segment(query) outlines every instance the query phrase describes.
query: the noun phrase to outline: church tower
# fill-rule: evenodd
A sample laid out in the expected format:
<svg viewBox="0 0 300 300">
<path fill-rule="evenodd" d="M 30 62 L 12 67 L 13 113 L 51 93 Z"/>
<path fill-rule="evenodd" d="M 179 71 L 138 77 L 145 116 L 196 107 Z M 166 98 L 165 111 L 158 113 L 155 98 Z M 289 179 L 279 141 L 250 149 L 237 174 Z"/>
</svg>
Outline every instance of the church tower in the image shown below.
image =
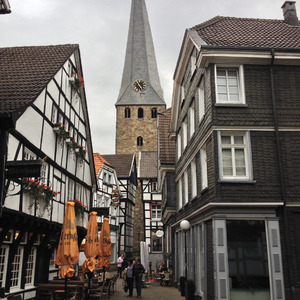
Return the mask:
<svg viewBox="0 0 300 300">
<path fill-rule="evenodd" d="M 166 106 L 163 97 L 163 93 L 160 82 L 151 31 L 146 7 L 145 0 L 132 0 L 127 44 L 124 68 L 120 91 L 116 104 L 116 154 L 135 154 L 137 162 L 137 169 L 139 169 L 139 153 L 146 151 L 157 151 L 157 114 L 165 110 Z M 144 240 L 143 230 L 144 228 L 143 206 L 140 186 L 137 186 L 136 200 L 134 214 L 133 251 L 139 250 L 139 242 Z"/>
</svg>

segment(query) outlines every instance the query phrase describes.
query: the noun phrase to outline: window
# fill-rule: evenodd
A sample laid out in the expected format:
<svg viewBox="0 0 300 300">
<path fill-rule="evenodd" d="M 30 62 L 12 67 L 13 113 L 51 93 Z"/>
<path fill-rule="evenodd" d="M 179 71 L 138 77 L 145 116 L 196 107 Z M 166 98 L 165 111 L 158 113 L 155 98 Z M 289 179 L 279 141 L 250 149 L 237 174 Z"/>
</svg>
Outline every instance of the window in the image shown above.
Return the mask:
<svg viewBox="0 0 300 300">
<path fill-rule="evenodd" d="M 222 103 L 229 104 L 234 103 L 239 104 L 244 103 L 244 90 L 243 75 L 243 71 L 242 67 L 237 68 L 233 68 L 219 67 L 215 66 L 216 89 L 217 103 Z"/>
<path fill-rule="evenodd" d="M 191 163 L 191 176 L 192 192 L 192 198 L 195 198 L 197 195 L 197 176 L 196 165 L 195 158 Z"/>
<path fill-rule="evenodd" d="M 161 252 L 162 250 L 162 237 L 158 237 L 156 234 L 156 230 L 152 230 L 151 234 L 152 238 L 152 252 Z"/>
<path fill-rule="evenodd" d="M 125 108 L 125 118 L 130 118 L 131 116 L 130 108 Z"/>
<path fill-rule="evenodd" d="M 144 114 L 143 108 L 139 108 L 138 111 L 138 118 L 143 118 Z"/>
<path fill-rule="evenodd" d="M 69 178 L 68 187 L 68 200 L 70 200 L 74 199 L 74 181 L 70 179 Z"/>
<path fill-rule="evenodd" d="M 24 160 L 34 160 L 36 159 L 36 155 L 32 152 L 26 148 L 25 147 L 24 154 Z"/>
<path fill-rule="evenodd" d="M 151 184 L 151 192 L 156 192 L 157 190 L 157 181 L 152 181 Z"/>
<path fill-rule="evenodd" d="M 204 80 L 202 80 L 198 89 L 198 101 L 199 117 L 199 121 L 200 123 L 205 113 L 205 106 L 204 89 Z"/>
<path fill-rule="evenodd" d="M 206 145 L 200 149 L 200 154 L 201 172 L 201 190 L 203 190 L 208 187 L 207 170 L 207 160 Z"/>
<path fill-rule="evenodd" d="M 178 200 L 179 198 L 178 205 L 178 209 L 180 210 L 182 208 L 183 204 L 183 200 L 182 185 L 182 179 L 181 177 L 178 181 L 178 196 L 179 194 Z"/>
<path fill-rule="evenodd" d="M 34 274 L 35 266 L 36 252 L 36 248 L 34 247 L 32 247 L 26 264 L 25 283 L 27 285 L 33 285 L 34 283 Z"/>
<path fill-rule="evenodd" d="M 193 49 L 193 51 L 190 58 L 191 75 L 191 77 L 193 76 L 194 72 L 196 69 L 196 49 Z"/>
<path fill-rule="evenodd" d="M 20 286 L 21 277 L 22 271 L 21 273 L 22 264 L 23 252 L 23 248 L 19 246 L 16 254 L 12 262 L 11 278 L 10 287 L 13 288 L 19 288 Z"/>
<path fill-rule="evenodd" d="M 108 177 L 108 185 L 112 184 L 111 179 L 112 179 L 112 175 L 109 174 Z"/>
<path fill-rule="evenodd" d="M 58 111 L 56 106 L 54 105 L 52 106 L 51 121 L 52 123 L 56 123 L 57 121 L 57 115 Z"/>
<path fill-rule="evenodd" d="M 194 105 L 194 101 L 191 106 L 189 108 L 189 124 L 190 136 L 191 138 L 194 133 L 195 131 L 195 122 Z"/>
<path fill-rule="evenodd" d="M 181 137 L 181 130 L 180 130 L 177 135 L 177 139 L 176 137 L 177 143 L 177 159 L 178 161 L 181 156 L 182 148 L 181 144 L 182 146 Z"/>
<path fill-rule="evenodd" d="M 184 173 L 184 205 L 188 203 L 188 175 L 186 170 Z"/>
<path fill-rule="evenodd" d="M 266 233 L 264 220 L 229 220 L 226 222 L 227 232 L 227 245 L 228 253 L 229 275 L 231 286 L 231 290 L 242 293 L 246 291 L 253 292 L 253 300 L 255 297 L 255 292 L 264 290 L 269 290 L 269 282 L 268 259 Z"/>
<path fill-rule="evenodd" d="M 47 172 L 47 165 L 46 163 L 42 163 L 41 167 L 40 176 L 41 174 L 40 178 L 40 182 L 46 184 Z"/>
<path fill-rule="evenodd" d="M 182 106 L 184 102 L 185 96 L 184 88 L 182 84 L 180 87 L 180 105 Z"/>
<path fill-rule="evenodd" d="M 154 205 L 154 203 L 151 207 L 151 219 L 154 220 L 161 220 L 162 214 L 161 209 L 161 205 Z"/>
<path fill-rule="evenodd" d="M 6 270 L 8 262 L 8 250 L 9 250 L 8 246 L 1 246 L 0 249 L 0 287 L 4 287 L 5 286 L 6 274 Z"/>
<path fill-rule="evenodd" d="M 157 109 L 156 108 L 152 108 L 151 111 L 151 117 L 153 118 L 157 118 Z"/>
<path fill-rule="evenodd" d="M 250 174 L 249 166 L 251 161 L 250 154 L 250 142 L 249 133 L 236 133 L 232 134 L 225 132 L 219 132 L 219 146 L 220 154 L 219 152 L 220 162 L 220 179 L 252 179 L 252 174 Z"/>
<path fill-rule="evenodd" d="M 140 135 L 137 139 L 137 146 L 143 146 L 143 139 Z"/>
<path fill-rule="evenodd" d="M 186 117 L 182 123 L 182 134 L 183 142 L 183 146 L 182 150 L 184 151 L 185 147 L 186 149 L 187 143 L 187 120 L 185 119 L 187 119 Z"/>
<path fill-rule="evenodd" d="M 103 174 L 103 183 L 106 183 L 107 181 L 107 174 L 105 171 Z"/>
<path fill-rule="evenodd" d="M 49 263 L 49 269 L 51 270 L 56 269 L 56 266 L 54 262 L 56 256 L 57 250 L 56 248 L 53 248 L 51 253 L 51 257 Z"/>
</svg>

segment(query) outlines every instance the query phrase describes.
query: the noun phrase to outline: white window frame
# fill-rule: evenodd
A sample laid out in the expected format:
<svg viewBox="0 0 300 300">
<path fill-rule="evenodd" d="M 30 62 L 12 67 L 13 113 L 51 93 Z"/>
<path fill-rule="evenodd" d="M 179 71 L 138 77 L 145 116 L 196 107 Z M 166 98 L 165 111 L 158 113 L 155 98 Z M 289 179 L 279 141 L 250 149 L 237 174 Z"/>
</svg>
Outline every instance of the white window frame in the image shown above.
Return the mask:
<svg viewBox="0 0 300 300">
<path fill-rule="evenodd" d="M 192 194 L 192 199 L 196 197 L 197 195 L 197 171 L 195 158 L 191 163 L 191 178 L 192 190 L 191 188 Z"/>
<path fill-rule="evenodd" d="M 5 287 L 6 280 L 7 268 L 8 263 L 9 247 L 8 245 L 2 245 L 1 247 L 5 253 L 4 254 L 1 258 L 0 261 L 0 267 L 1 273 L 0 271 L 0 276 L 2 276 L 1 287 Z"/>
<path fill-rule="evenodd" d="M 180 210 L 182 208 L 183 204 L 183 198 L 182 183 L 182 179 L 181 177 L 178 181 L 178 196 L 179 194 L 178 201 L 179 199 L 178 204 L 178 210 Z"/>
<path fill-rule="evenodd" d="M 201 190 L 203 190 L 208 187 L 208 183 L 207 166 L 207 158 L 206 145 L 204 145 L 200 150 L 200 157 L 201 175 Z"/>
<path fill-rule="evenodd" d="M 184 86 L 182 85 L 180 85 L 180 105 L 182 105 L 182 104 L 185 99 L 185 95 Z"/>
<path fill-rule="evenodd" d="M 196 49 L 193 49 L 193 50 L 190 57 L 190 61 L 191 73 L 191 77 L 192 77 L 196 69 Z"/>
<path fill-rule="evenodd" d="M 74 192 L 75 194 L 74 188 L 75 182 L 71 179 L 69 177 L 68 184 L 68 200 L 73 200 L 74 198 Z"/>
<path fill-rule="evenodd" d="M 37 251 L 36 247 L 32 247 L 31 249 L 31 253 L 29 255 L 28 260 L 31 256 L 32 260 L 32 261 L 28 261 L 26 262 L 26 266 L 25 273 L 26 271 L 25 280 L 25 287 L 30 287 L 34 285 L 35 272 L 36 256 Z M 30 262 L 32 264 L 32 268 L 30 269 L 28 269 L 28 263 Z M 30 271 L 31 271 L 31 275 L 29 277 L 27 273 L 29 271 Z M 27 278 L 31 279 L 30 282 L 28 282 L 26 283 Z"/>
<path fill-rule="evenodd" d="M 180 130 L 177 135 L 177 162 L 180 159 L 182 151 L 182 143 L 181 134 L 182 130 Z"/>
<path fill-rule="evenodd" d="M 204 80 L 202 80 L 198 89 L 198 108 L 199 124 L 203 118 L 205 114 L 205 105 L 204 88 Z"/>
<path fill-rule="evenodd" d="M 187 125 L 187 118 L 185 118 L 182 123 L 182 135 L 183 143 L 182 152 L 184 151 L 187 145 L 188 138 Z"/>
<path fill-rule="evenodd" d="M 219 148 L 218 146 L 219 162 L 219 172 L 220 180 L 239 181 L 248 181 L 253 180 L 252 163 L 251 149 L 250 132 L 248 131 L 244 132 L 240 131 L 231 132 L 233 131 L 218 131 L 218 142 Z M 245 176 L 240 175 L 236 175 L 236 172 L 234 156 L 234 149 L 243 149 L 245 157 Z M 233 173 L 233 175 L 223 175 L 223 168 L 222 149 L 231 149 Z M 222 147 L 221 137 L 225 135 L 230 136 L 232 142 L 234 136 L 244 136 L 244 144 L 236 144 L 226 145 Z"/>
<path fill-rule="evenodd" d="M 194 105 L 194 101 L 189 108 L 189 126 L 190 134 L 190 138 L 192 137 L 195 131 L 195 120 Z"/>
<path fill-rule="evenodd" d="M 215 64 L 214 72 L 215 76 L 215 80 L 216 98 L 216 103 L 219 104 L 226 104 L 230 105 L 235 104 L 245 104 L 245 93 L 244 80 L 244 76 L 243 65 L 230 65 L 232 66 L 224 65 L 219 65 Z M 235 70 L 237 73 L 237 84 L 239 99 L 239 101 L 230 101 L 229 97 L 227 101 L 223 101 L 219 99 L 218 84 L 217 73 L 218 69 L 222 69 L 227 71 L 230 70 Z M 227 81 L 227 89 L 228 87 L 228 79 Z M 228 91 L 228 95 L 230 95 L 229 93 Z"/>
<path fill-rule="evenodd" d="M 12 276 L 10 282 L 10 291 L 12 291 L 20 289 L 21 281 L 21 277 L 22 271 L 21 273 L 23 261 L 24 249 L 23 247 L 19 246 L 16 254 L 12 263 L 12 270 L 11 272 Z M 16 283 L 13 287 L 12 284 L 12 280 L 16 281 L 17 285 Z M 18 269 L 14 269 L 14 265 L 18 265 Z M 19 262 L 18 260 L 15 264 L 15 260 L 18 258 L 19 258 Z M 13 274 L 17 275 L 13 278 Z"/>
<path fill-rule="evenodd" d="M 52 107 L 51 117 L 51 121 L 53 124 L 57 122 L 57 118 L 58 110 L 56 106 L 54 104 Z"/>
<path fill-rule="evenodd" d="M 160 213 L 160 216 L 162 216 L 162 210 L 161 205 L 157 204 L 152 204 L 151 207 L 151 220 L 154 221 L 160 221 L 162 217 L 158 217 L 158 213 Z"/>
<path fill-rule="evenodd" d="M 184 173 L 183 179 L 184 183 L 184 205 L 185 205 L 189 202 L 188 195 L 189 194 L 188 191 L 188 174 L 186 170 Z"/>
</svg>

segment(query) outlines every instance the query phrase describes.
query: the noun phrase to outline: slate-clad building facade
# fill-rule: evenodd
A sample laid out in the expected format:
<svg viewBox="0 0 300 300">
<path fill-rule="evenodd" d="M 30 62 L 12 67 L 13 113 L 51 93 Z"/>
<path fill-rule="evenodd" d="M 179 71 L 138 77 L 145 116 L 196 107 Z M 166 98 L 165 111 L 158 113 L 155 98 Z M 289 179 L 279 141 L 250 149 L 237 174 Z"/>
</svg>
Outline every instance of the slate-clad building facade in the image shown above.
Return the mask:
<svg viewBox="0 0 300 300">
<path fill-rule="evenodd" d="M 186 30 L 174 75 L 174 90 L 172 102 L 172 131 L 176 136 L 176 166 L 175 173 L 177 200 L 177 210 L 176 219 L 172 225 L 175 232 L 175 266 L 177 279 L 184 275 L 195 280 L 197 297 L 204 299 L 297 299 L 299 295 L 299 213 L 299 149 L 300 136 L 299 109 L 300 91 L 299 87 L 300 63 L 299 40 L 300 28 L 293 1 L 288 1 L 283 4 L 284 20 L 267 20 L 223 17 L 219 16 Z M 184 232 L 179 226 L 183 219 L 190 221 L 190 229 Z"/>
</svg>

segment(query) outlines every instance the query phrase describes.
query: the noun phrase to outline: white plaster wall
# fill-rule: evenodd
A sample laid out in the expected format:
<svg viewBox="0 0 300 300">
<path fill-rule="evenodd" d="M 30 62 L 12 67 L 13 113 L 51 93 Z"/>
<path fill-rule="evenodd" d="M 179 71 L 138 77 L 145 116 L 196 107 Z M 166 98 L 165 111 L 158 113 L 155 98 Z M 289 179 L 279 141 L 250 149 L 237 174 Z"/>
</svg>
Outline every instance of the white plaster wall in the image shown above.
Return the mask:
<svg viewBox="0 0 300 300">
<path fill-rule="evenodd" d="M 161 194 L 153 194 L 153 198 L 152 199 L 156 201 L 161 201 L 161 198 L 162 200 Z"/>
<path fill-rule="evenodd" d="M 53 130 L 52 126 L 49 123 L 45 122 L 44 123 L 44 129 L 42 139 L 42 144 L 41 149 L 45 154 L 46 152 L 47 156 L 53 160 L 54 160 L 55 151 L 56 141 L 56 134 Z"/>
<path fill-rule="evenodd" d="M 33 108 L 29 107 L 28 107 L 19 119 L 16 124 L 16 130 L 18 131 L 24 136 L 33 144 L 37 147 L 39 148 L 40 144 L 41 134 L 42 123 L 43 119 L 42 118 Z"/>
<path fill-rule="evenodd" d="M 13 185 L 13 183 L 10 183 L 9 188 L 9 190 L 7 196 L 5 200 L 5 205 L 3 205 L 7 208 L 15 210 L 19 210 L 20 198 L 20 196 L 18 195 L 13 195 L 20 191 L 20 185 Z"/>
<path fill-rule="evenodd" d="M 9 134 L 8 139 L 8 153 L 7 160 L 14 160 L 15 158 L 15 156 L 19 142 L 16 138 Z M 20 151 L 20 152 L 17 159 L 21 159 L 22 151 Z"/>
<path fill-rule="evenodd" d="M 54 82 L 55 81 L 51 80 L 48 85 L 47 88 L 47 90 L 56 103 L 58 103 L 59 97 L 59 92 L 58 88 Z"/>
</svg>

